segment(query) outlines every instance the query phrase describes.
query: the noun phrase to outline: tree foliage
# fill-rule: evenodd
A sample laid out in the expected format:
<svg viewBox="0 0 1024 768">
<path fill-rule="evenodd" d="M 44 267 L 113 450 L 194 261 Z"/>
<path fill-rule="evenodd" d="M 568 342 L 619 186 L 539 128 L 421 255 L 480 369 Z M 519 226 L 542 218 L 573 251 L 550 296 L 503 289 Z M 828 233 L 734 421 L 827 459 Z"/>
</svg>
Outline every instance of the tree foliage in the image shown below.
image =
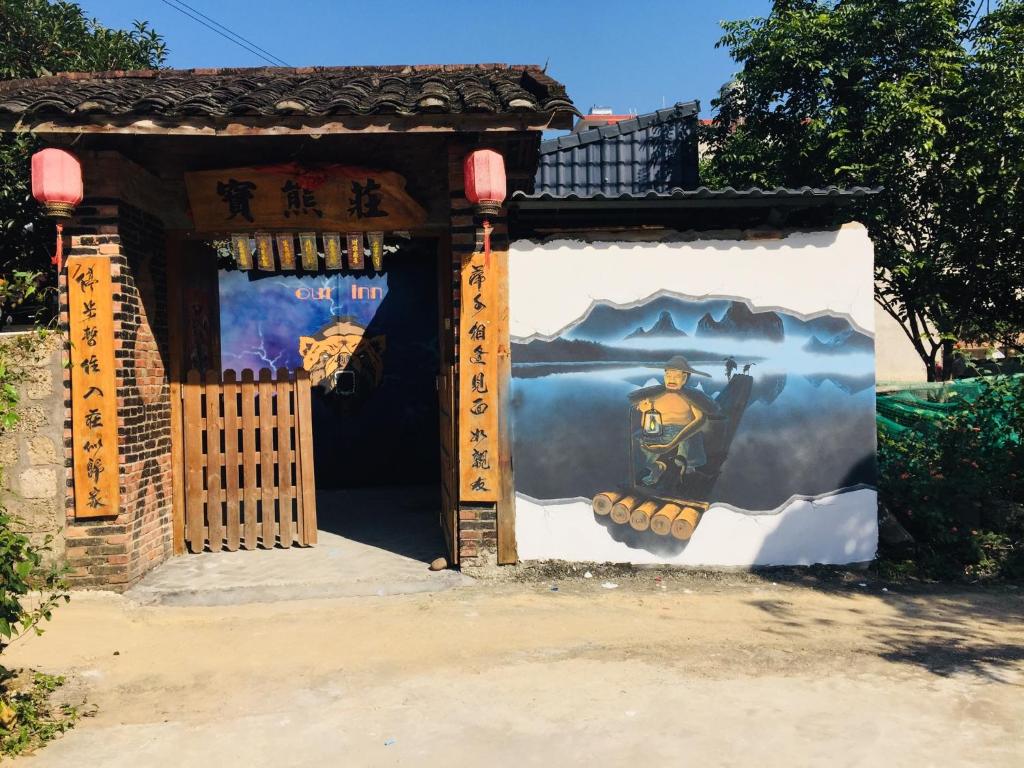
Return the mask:
<svg viewBox="0 0 1024 768">
<path fill-rule="evenodd" d="M 885 191 L 864 205 L 859 214 L 871 233 L 876 249 L 877 302 L 901 323 L 934 379 L 942 351 L 959 339 L 1013 341 L 1024 329 L 1024 51 L 1024 1 L 991 3 L 974 0 L 776 0 L 768 17 L 724 23 L 720 42 L 743 68 L 715 102 L 716 118 L 706 137 L 711 150 L 705 183 L 739 186 L 883 186 Z"/>
<path fill-rule="evenodd" d="M 102 71 L 159 67 L 165 59 L 166 49 L 163 39 L 144 22 L 136 22 L 132 30 L 109 29 L 87 18 L 80 7 L 72 2 L 37 0 L 0 0 L 0 80 L 38 77 L 65 71 Z M 14 272 L 41 272 L 50 280 L 49 258 L 53 245 L 53 228 L 39 214 L 38 207 L 30 194 L 30 157 L 39 144 L 34 136 L 18 133 L 0 133 L 0 279 L 9 287 L 1 298 L 8 308 L 25 297 L 12 294 L 11 285 L 26 284 L 24 280 L 13 280 Z"/>
</svg>

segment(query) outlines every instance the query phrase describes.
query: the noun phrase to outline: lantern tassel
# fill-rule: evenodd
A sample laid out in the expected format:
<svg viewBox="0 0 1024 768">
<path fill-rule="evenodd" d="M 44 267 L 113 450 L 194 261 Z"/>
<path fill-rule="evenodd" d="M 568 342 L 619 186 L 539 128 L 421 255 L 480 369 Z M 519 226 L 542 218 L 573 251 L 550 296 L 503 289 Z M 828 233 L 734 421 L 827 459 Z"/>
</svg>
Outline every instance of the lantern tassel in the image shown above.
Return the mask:
<svg viewBox="0 0 1024 768">
<path fill-rule="evenodd" d="M 490 265 L 491 249 L 490 234 L 491 236 L 492 227 L 488 219 L 485 218 L 483 222 L 484 259 L 485 270 L 489 271 Z"/>
<path fill-rule="evenodd" d="M 55 265 L 57 270 L 58 275 L 62 272 L 63 240 L 62 234 L 63 230 L 63 223 L 60 221 L 56 221 L 56 240 L 55 253 L 50 262 Z"/>
</svg>

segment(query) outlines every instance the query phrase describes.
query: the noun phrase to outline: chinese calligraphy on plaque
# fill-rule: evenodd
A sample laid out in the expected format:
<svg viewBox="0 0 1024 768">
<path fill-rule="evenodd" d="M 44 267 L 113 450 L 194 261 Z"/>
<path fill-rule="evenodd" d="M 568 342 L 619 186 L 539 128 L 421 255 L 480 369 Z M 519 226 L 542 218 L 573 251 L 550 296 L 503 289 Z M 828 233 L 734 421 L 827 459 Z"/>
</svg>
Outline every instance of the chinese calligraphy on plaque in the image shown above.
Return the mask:
<svg viewBox="0 0 1024 768">
<path fill-rule="evenodd" d="M 489 271 L 488 261 L 482 253 L 474 253 L 462 267 L 462 310 L 460 320 L 460 413 L 459 418 L 460 442 L 460 498 L 467 501 L 496 501 L 499 495 L 498 426 L 498 405 L 496 396 L 498 371 L 497 350 L 497 327 L 495 321 L 497 277 Z"/>
<path fill-rule="evenodd" d="M 198 232 L 310 228 L 347 232 L 360 232 L 414 229 L 426 221 L 426 212 L 405 190 L 405 179 L 396 172 L 357 167 L 334 165 L 317 168 L 306 168 L 293 163 L 262 167 L 250 167 L 185 173 L 186 185 L 192 213 Z"/>
<path fill-rule="evenodd" d="M 68 301 L 70 349 L 73 465 L 75 492 L 75 513 L 78 518 L 117 516 L 119 501 L 116 386 L 110 260 L 105 257 L 75 256 L 68 261 Z"/>
</svg>

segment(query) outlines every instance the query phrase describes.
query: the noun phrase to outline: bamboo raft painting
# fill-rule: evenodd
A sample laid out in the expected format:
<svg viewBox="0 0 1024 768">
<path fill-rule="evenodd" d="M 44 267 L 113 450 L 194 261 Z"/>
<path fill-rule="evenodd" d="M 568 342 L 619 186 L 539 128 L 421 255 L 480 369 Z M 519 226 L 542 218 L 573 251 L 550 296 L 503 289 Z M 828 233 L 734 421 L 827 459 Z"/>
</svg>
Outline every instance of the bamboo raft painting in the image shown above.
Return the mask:
<svg viewBox="0 0 1024 768">
<path fill-rule="evenodd" d="M 707 502 L 688 502 L 684 504 L 665 503 L 655 499 L 646 499 L 642 496 L 611 491 L 596 494 L 592 503 L 595 514 L 608 517 L 616 524 L 627 525 L 637 532 L 649 531 L 659 536 L 670 536 L 681 541 L 689 540 L 709 505 Z"/>
<path fill-rule="evenodd" d="M 702 518 L 723 506 L 733 515 L 773 510 L 797 495 L 815 495 L 874 482 L 873 340 L 853 326 L 848 318 L 830 313 L 807 317 L 779 308 L 759 308 L 740 297 L 688 297 L 663 291 L 629 305 L 597 301 L 585 314 L 551 337 L 513 338 L 513 428 L 516 493 L 531 503 L 587 510 L 613 541 L 669 559 L 697 545 Z"/>
<path fill-rule="evenodd" d="M 731 443 L 750 398 L 752 379 L 749 375 L 730 373 L 726 387 L 715 400 L 687 384 L 693 376 L 709 376 L 691 366 L 684 356 L 675 355 L 665 365 L 663 383 L 644 387 L 629 393 L 630 479 L 625 490 L 600 492 L 593 497 L 592 506 L 596 515 L 609 518 L 613 524 L 628 526 L 638 532 L 650 531 L 654 535 L 688 541 L 710 505 L 708 499 L 726 458 Z"/>
</svg>

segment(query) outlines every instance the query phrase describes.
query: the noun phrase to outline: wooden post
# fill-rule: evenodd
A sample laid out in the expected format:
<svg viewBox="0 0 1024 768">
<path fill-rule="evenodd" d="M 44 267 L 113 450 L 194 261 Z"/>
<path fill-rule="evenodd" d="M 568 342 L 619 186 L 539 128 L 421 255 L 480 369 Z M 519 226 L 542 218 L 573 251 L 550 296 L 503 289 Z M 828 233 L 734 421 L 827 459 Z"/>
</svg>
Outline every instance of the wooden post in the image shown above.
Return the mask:
<svg viewBox="0 0 1024 768">
<path fill-rule="evenodd" d="M 238 407 L 238 388 L 235 371 L 227 370 L 223 374 L 224 422 L 224 444 L 225 480 L 227 531 L 227 550 L 232 551 L 239 549 L 240 539 L 239 480 L 239 466 L 238 444 L 239 430 Z"/>
<path fill-rule="evenodd" d="M 185 463 L 187 473 L 185 478 L 187 527 L 189 545 L 192 552 L 202 552 L 204 545 L 202 492 L 203 494 L 203 470 L 204 464 L 202 444 L 202 428 L 197 418 L 190 429 L 186 430 Z M 199 371 L 189 370 L 184 391 L 185 410 L 192 414 L 200 414 L 203 388 Z"/>
<path fill-rule="evenodd" d="M 260 476 L 262 531 L 262 543 L 265 548 L 274 548 L 276 535 L 275 518 L 273 442 L 272 386 L 270 369 L 264 368 L 259 371 L 258 385 L 260 449 Z"/>
<path fill-rule="evenodd" d="M 303 524 L 302 544 L 313 545 L 317 543 L 317 525 L 312 436 L 310 385 L 309 374 L 300 368 L 296 373 L 295 390 L 296 406 L 295 411 L 298 452 L 301 458 L 296 467 L 297 472 L 296 485 L 301 485 Z"/>
<path fill-rule="evenodd" d="M 493 325 L 496 338 L 498 430 L 499 495 L 496 508 L 497 528 L 497 561 L 500 565 L 517 563 L 518 557 L 515 530 L 515 501 L 512 456 L 511 423 L 511 388 L 512 384 L 509 324 L 509 277 L 508 250 L 507 245 L 491 252 L 491 268 L 495 279 L 494 296 L 496 307 Z M 498 241 L 504 243 L 506 238 L 502 236 Z"/>
<path fill-rule="evenodd" d="M 222 463 L 221 444 L 221 426 L 220 379 L 218 371 L 211 369 L 206 372 L 205 387 L 207 449 L 206 453 L 207 477 L 206 513 L 208 525 L 208 541 L 211 551 L 216 552 L 221 551 L 224 541 L 221 470 Z"/>
<path fill-rule="evenodd" d="M 257 508 L 258 504 L 257 467 L 257 446 L 256 439 L 258 423 L 256 416 L 256 390 L 253 371 L 247 368 L 241 372 L 241 386 L 243 486 L 244 533 L 245 549 L 254 551 L 258 545 Z"/>
<path fill-rule="evenodd" d="M 185 534 L 185 461 L 182 402 L 185 373 L 183 362 L 184 328 L 182 311 L 183 299 L 181 290 L 182 240 L 180 233 L 168 231 L 166 239 L 167 256 L 166 263 L 166 283 L 169 335 L 169 388 L 171 425 L 172 505 L 172 552 L 176 555 L 186 554 Z"/>
<path fill-rule="evenodd" d="M 277 450 L 279 517 L 280 543 L 283 548 L 290 548 L 292 544 L 292 489 L 291 468 L 292 460 L 291 435 L 290 391 L 295 389 L 289 380 L 288 369 L 278 368 L 276 372 L 276 390 L 278 446 Z"/>
</svg>

